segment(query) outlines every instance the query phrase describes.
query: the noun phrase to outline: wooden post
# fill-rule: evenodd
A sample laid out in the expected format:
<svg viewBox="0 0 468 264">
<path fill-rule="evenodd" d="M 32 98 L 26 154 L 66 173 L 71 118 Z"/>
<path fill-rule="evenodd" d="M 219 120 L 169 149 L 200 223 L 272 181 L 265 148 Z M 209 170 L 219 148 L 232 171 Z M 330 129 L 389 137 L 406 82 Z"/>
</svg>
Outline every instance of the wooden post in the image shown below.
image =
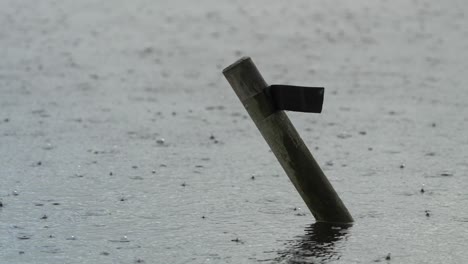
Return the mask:
<svg viewBox="0 0 468 264">
<path fill-rule="evenodd" d="M 268 86 L 252 61 L 249 57 L 244 57 L 223 70 L 223 73 L 273 152 L 281 165 L 313 215 L 317 222 L 350 223 L 354 220 L 306 146 L 287 116 L 284 111 L 275 110 L 273 103 L 264 89 Z"/>
</svg>

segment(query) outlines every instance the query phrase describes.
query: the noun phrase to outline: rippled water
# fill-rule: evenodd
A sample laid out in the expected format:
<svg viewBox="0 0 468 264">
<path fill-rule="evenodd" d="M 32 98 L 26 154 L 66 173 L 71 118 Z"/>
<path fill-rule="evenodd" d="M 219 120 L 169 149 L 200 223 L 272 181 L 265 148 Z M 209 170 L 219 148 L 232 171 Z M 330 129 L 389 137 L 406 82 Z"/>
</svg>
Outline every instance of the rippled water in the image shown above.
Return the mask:
<svg viewBox="0 0 468 264">
<path fill-rule="evenodd" d="M 341 254 L 336 244 L 346 240 L 350 234 L 350 230 L 351 225 L 340 225 L 317 222 L 306 228 L 304 235 L 296 237 L 297 239 L 289 241 L 285 245 L 286 249 L 276 252 L 279 256 L 271 260 L 275 262 L 300 263 L 308 262 L 313 263 L 317 261 L 327 261 L 338 260 L 341 258 Z"/>
</svg>

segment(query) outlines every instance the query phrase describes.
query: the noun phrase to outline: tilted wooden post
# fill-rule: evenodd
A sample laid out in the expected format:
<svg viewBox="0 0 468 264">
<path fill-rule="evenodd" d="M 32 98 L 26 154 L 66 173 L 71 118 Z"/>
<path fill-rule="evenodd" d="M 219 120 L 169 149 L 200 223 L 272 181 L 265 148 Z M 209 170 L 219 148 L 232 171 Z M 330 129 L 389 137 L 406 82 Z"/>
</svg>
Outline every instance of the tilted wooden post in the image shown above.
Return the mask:
<svg viewBox="0 0 468 264">
<path fill-rule="evenodd" d="M 268 86 L 252 61 L 249 57 L 244 57 L 223 70 L 223 73 L 273 152 L 295 187 L 318 222 L 349 223 L 354 221 L 352 217 L 306 146 L 284 111 L 278 110 L 268 93 L 264 91 Z"/>
</svg>

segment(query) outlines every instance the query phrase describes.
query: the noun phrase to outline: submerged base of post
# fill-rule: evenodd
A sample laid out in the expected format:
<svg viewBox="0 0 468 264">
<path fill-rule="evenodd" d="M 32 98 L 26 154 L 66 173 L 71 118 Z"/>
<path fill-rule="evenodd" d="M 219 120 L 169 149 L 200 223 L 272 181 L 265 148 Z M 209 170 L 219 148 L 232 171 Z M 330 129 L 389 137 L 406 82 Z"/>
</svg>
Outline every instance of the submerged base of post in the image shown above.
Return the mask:
<svg viewBox="0 0 468 264">
<path fill-rule="evenodd" d="M 352 217 L 306 146 L 284 111 L 278 111 L 274 106 L 271 99 L 264 91 L 268 86 L 252 61 L 249 57 L 244 57 L 226 68 L 223 73 L 273 152 L 281 165 L 313 215 L 318 222 L 348 223 L 354 222 Z"/>
</svg>

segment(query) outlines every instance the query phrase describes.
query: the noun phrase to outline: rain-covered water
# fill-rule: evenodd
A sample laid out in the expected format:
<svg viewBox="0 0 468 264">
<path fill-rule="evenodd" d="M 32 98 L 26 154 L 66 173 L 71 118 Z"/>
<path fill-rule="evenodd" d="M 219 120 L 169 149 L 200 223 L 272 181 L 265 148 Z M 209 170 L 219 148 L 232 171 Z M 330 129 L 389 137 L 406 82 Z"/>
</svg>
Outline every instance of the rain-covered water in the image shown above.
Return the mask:
<svg viewBox="0 0 468 264">
<path fill-rule="evenodd" d="M 104 1 L 2 0 L 0 9 L 0 263 L 437 263 L 465 263 L 468 234 L 468 136 L 467 70 L 468 66 L 468 6 L 462 1 L 266 1 Z M 221 73 L 222 69 L 244 55 L 251 56 L 267 82 L 326 87 L 323 114 L 287 113 L 355 219 L 351 227 L 316 223 Z"/>
</svg>

